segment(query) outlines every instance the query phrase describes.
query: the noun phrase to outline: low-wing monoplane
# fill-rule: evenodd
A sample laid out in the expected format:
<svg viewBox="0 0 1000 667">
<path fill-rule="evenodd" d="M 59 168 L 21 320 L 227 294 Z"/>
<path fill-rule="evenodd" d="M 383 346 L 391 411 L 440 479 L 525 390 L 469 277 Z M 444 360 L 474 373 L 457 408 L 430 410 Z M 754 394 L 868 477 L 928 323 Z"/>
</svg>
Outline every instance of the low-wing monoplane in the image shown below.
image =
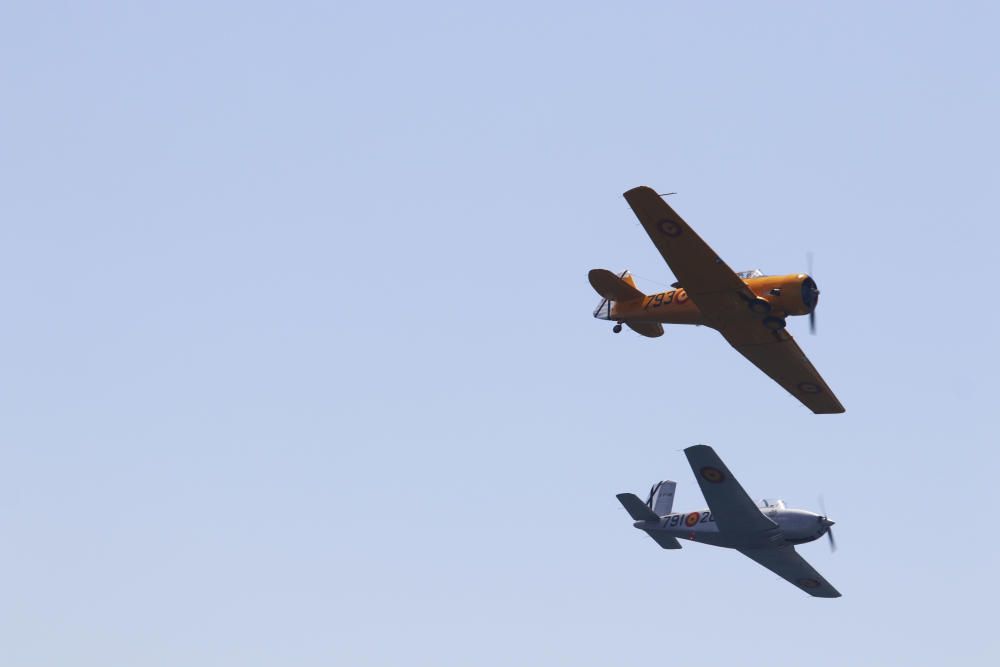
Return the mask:
<svg viewBox="0 0 1000 667">
<path fill-rule="evenodd" d="M 840 597 L 840 593 L 796 552 L 795 545 L 810 542 L 827 533 L 832 549 L 834 544 L 831 528 L 834 523 L 825 516 L 802 510 L 786 508 L 782 500 L 754 503 L 712 448 L 706 445 L 697 445 L 685 449 L 685 453 L 709 507 L 703 510 L 677 513 L 672 512 L 676 481 L 664 481 L 654 485 L 646 502 L 631 493 L 617 494 L 618 498 L 635 522 L 633 526 L 645 532 L 664 549 L 681 549 L 678 539 L 686 539 L 711 545 L 735 549 L 814 597 Z"/>
<path fill-rule="evenodd" d="M 671 290 L 649 295 L 639 291 L 628 271 L 619 274 L 603 269 L 590 270 L 588 281 L 603 299 L 593 313 L 595 318 L 615 321 L 614 333 L 620 333 L 623 323 L 643 336 L 656 337 L 663 335 L 663 323 L 704 325 L 716 329 L 740 353 L 815 413 L 843 413 L 844 408 L 786 329 L 786 316 L 808 314 L 813 327 L 819 291 L 813 278 L 805 274 L 766 276 L 758 270 L 735 273 L 653 189 L 641 186 L 625 192 L 624 196 L 652 241 L 677 278 Z"/>
</svg>

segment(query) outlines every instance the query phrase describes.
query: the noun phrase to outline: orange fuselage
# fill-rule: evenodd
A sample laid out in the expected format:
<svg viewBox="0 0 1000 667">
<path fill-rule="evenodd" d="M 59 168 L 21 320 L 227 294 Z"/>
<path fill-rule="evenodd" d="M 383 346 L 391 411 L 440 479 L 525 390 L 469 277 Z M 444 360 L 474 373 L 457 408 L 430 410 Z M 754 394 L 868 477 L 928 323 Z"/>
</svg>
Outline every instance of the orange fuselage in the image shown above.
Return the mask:
<svg viewBox="0 0 1000 667">
<path fill-rule="evenodd" d="M 649 295 L 642 298 L 621 302 L 614 302 L 609 319 L 620 321 L 640 321 L 677 324 L 707 325 L 698 307 L 682 287 L 678 289 Z M 769 276 L 745 279 L 744 283 L 760 298 L 769 301 L 773 315 L 804 315 L 810 311 L 803 299 L 803 281 L 807 279 L 806 274 L 790 274 L 781 276 Z"/>
</svg>

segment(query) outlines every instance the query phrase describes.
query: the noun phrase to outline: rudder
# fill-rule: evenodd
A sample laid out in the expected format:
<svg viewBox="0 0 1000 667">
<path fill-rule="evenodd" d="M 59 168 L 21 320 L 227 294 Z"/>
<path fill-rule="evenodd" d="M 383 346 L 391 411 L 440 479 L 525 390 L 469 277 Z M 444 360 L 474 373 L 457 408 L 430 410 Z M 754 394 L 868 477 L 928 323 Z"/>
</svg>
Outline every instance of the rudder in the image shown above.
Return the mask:
<svg viewBox="0 0 1000 667">
<path fill-rule="evenodd" d="M 666 480 L 656 484 L 651 488 L 649 496 L 646 503 L 653 511 L 657 515 L 661 517 L 671 513 L 676 487 L 676 481 Z"/>
</svg>

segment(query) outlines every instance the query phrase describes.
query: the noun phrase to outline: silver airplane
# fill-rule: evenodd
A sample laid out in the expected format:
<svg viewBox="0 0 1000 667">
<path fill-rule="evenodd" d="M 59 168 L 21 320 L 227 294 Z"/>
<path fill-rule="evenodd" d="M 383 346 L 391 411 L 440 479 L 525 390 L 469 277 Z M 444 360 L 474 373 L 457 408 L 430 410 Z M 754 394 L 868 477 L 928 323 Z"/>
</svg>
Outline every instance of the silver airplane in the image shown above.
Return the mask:
<svg viewBox="0 0 1000 667">
<path fill-rule="evenodd" d="M 737 550 L 812 596 L 834 598 L 842 595 L 796 552 L 795 545 L 813 541 L 828 534 L 831 550 L 835 548 L 831 527 L 835 524 L 825 516 L 798 509 L 788 509 L 782 500 L 754 503 L 712 448 L 706 445 L 695 445 L 684 450 L 707 503 L 709 509 L 673 514 L 672 509 L 676 481 L 664 481 L 654 485 L 646 502 L 631 493 L 618 494 L 617 498 L 635 521 L 634 526 L 645 532 L 664 549 L 681 549 L 679 538 Z"/>
</svg>

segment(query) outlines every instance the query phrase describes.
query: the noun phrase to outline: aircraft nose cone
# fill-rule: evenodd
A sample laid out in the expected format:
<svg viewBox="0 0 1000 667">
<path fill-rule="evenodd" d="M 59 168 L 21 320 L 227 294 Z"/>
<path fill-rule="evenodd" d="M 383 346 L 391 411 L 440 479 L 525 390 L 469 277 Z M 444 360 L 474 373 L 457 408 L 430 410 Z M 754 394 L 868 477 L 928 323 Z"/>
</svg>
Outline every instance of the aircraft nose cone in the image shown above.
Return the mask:
<svg viewBox="0 0 1000 667">
<path fill-rule="evenodd" d="M 822 524 L 826 527 L 830 527 L 836 524 L 835 523 L 835 522 L 823 517 L 822 520 Z"/>
<path fill-rule="evenodd" d="M 805 306 L 808 312 L 814 311 L 818 303 L 818 299 L 820 292 L 816 283 L 812 277 L 806 275 L 801 284 L 801 296 L 802 302 Z"/>
</svg>

